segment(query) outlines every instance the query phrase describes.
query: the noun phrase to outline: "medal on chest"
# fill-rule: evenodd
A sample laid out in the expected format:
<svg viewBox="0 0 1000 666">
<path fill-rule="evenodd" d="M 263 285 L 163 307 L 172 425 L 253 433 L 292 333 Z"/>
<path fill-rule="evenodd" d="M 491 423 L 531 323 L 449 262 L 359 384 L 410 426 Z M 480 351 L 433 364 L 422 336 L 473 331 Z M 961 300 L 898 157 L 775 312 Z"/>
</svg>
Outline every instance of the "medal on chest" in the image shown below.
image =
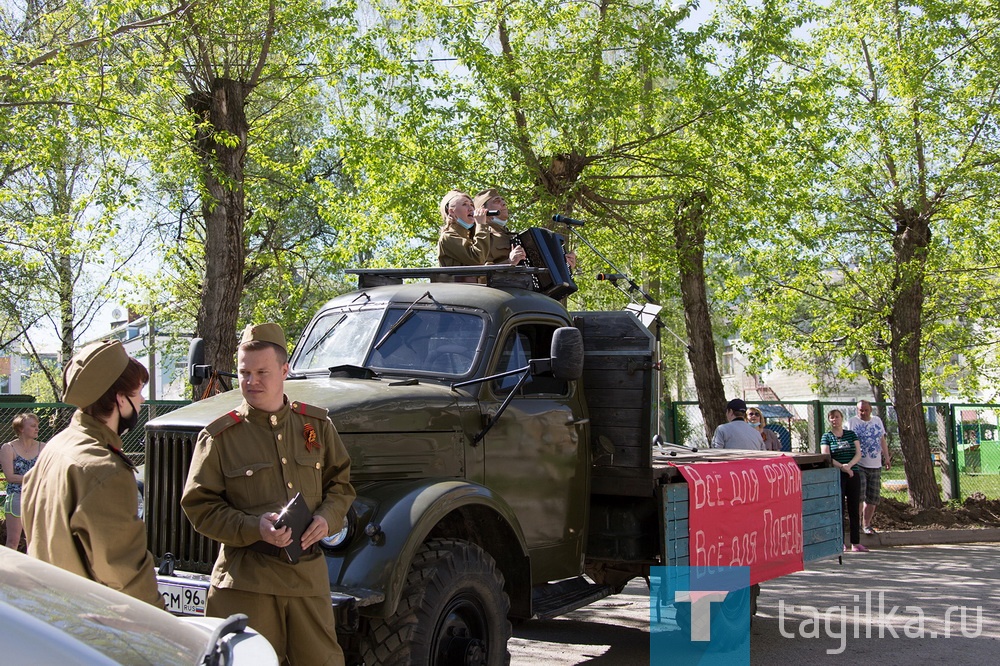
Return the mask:
<svg viewBox="0 0 1000 666">
<path fill-rule="evenodd" d="M 305 445 L 307 452 L 311 452 L 314 448 L 318 450 L 320 446 L 315 428 L 312 424 L 305 424 L 304 427 Z"/>
</svg>

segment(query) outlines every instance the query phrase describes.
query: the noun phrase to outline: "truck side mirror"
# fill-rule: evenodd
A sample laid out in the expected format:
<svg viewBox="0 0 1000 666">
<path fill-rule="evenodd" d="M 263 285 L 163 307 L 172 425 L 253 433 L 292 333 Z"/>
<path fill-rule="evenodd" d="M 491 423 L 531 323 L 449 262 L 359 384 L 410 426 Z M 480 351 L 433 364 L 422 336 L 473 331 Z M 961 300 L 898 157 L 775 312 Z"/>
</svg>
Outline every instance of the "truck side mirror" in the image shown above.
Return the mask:
<svg viewBox="0 0 1000 666">
<path fill-rule="evenodd" d="M 577 327 L 559 327 L 553 333 L 550 351 L 552 373 L 557 379 L 572 380 L 578 379 L 583 375 L 584 355 L 584 347 L 582 333 Z"/>
<path fill-rule="evenodd" d="M 188 361 L 189 383 L 196 386 L 201 384 L 203 380 L 211 377 L 211 366 L 205 365 L 204 340 L 201 338 L 193 338 L 189 344 Z"/>
</svg>

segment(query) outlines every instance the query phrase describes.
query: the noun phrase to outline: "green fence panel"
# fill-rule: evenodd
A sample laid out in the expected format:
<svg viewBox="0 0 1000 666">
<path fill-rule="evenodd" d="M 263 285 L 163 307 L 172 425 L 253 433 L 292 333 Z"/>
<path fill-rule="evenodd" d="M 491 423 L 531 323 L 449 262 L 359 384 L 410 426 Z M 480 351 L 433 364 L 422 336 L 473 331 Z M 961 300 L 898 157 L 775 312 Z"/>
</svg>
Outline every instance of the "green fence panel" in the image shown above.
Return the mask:
<svg viewBox="0 0 1000 666">
<path fill-rule="evenodd" d="M 76 408 L 65 403 L 32 403 L 0 403 L 0 443 L 16 439 L 11 422 L 18 414 L 32 413 L 38 416 L 40 424 L 39 441 L 46 442 L 67 426 Z M 189 403 L 189 401 L 147 401 L 140 408 L 138 425 L 123 438 L 123 450 L 136 465 L 144 464 L 144 426 L 151 419 L 174 410 Z"/>
<path fill-rule="evenodd" d="M 943 500 L 964 499 L 971 496 L 993 498 L 1000 498 L 1000 404 L 924 403 L 930 453 Z M 791 452 L 818 452 L 820 439 L 827 426 L 827 414 L 835 407 L 845 414 L 845 422 L 856 415 L 856 402 L 815 400 L 803 401 L 753 401 L 747 397 L 747 404 L 761 407 L 763 412 L 781 415 L 767 418 L 767 426 L 782 433 L 782 438 L 787 439 Z M 873 403 L 874 411 L 886 425 L 888 443 L 893 464 L 891 469 L 882 473 L 882 496 L 905 502 L 909 500 L 895 411 L 890 403 Z M 708 447 L 703 418 L 695 401 L 675 401 L 664 411 L 666 421 L 661 432 L 673 434 L 672 441 L 690 446 Z"/>
</svg>

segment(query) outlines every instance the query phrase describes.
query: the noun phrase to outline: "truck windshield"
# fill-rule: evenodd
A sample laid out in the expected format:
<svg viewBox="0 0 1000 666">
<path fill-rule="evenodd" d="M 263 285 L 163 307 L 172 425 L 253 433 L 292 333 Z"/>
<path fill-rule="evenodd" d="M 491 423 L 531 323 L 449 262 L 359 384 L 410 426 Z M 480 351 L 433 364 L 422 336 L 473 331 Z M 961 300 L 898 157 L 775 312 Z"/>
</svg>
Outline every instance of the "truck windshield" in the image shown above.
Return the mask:
<svg viewBox="0 0 1000 666">
<path fill-rule="evenodd" d="M 414 373 L 453 376 L 463 376 L 470 372 L 477 357 L 484 330 L 484 320 L 476 314 L 435 309 L 392 307 L 386 310 L 376 308 L 351 311 L 334 311 L 323 315 L 314 325 L 300 347 L 303 352 L 294 359 L 293 370 L 299 372 L 324 369 L 340 365 L 357 365 L 384 372 Z"/>
</svg>

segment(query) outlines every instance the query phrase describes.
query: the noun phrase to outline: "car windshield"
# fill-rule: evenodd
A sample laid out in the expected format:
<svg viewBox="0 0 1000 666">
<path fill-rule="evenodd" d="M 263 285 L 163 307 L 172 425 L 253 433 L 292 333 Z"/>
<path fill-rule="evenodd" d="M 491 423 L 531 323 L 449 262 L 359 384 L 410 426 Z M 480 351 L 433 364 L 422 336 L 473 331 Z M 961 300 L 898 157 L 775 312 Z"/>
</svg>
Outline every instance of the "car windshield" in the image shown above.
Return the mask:
<svg viewBox="0 0 1000 666">
<path fill-rule="evenodd" d="M 309 372 L 344 365 L 365 367 L 382 372 L 406 374 L 410 373 L 455 376 L 463 376 L 470 372 L 477 357 L 484 330 L 484 319 L 476 314 L 415 306 L 408 307 L 370 308 L 347 311 L 336 310 L 323 314 L 311 328 L 293 362 L 293 372 Z"/>
<path fill-rule="evenodd" d="M 208 631 L 179 620 L 150 605 L 45 563 L 7 549 L 0 548 L 0 634 L 6 646 L 5 663 L 57 663 L 51 658 L 62 649 L 92 649 L 117 663 L 141 665 L 196 663 L 208 643 Z M 19 661 L 19 651 L 26 646 L 28 656 L 26 661 Z M 71 663 L 93 663 L 81 655 Z M 34 635 L 27 632 L 44 630 Z M 29 623 L 25 615 L 35 619 Z"/>
</svg>

